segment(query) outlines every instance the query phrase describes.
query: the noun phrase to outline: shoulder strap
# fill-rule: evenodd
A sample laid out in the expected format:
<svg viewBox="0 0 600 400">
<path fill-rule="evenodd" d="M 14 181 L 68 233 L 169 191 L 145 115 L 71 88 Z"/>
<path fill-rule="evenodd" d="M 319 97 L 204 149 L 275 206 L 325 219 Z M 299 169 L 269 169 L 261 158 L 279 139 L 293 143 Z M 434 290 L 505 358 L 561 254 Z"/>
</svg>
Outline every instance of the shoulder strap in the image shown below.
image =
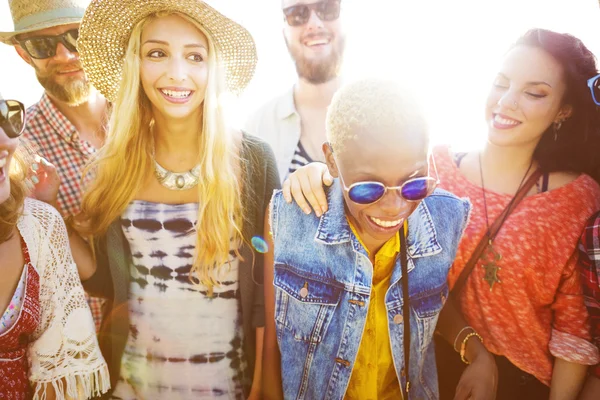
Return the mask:
<svg viewBox="0 0 600 400">
<path fill-rule="evenodd" d="M 452 290 L 453 296 L 458 296 L 470 274 L 477 263 L 488 243 L 494 240 L 503 223 L 507 218 L 507 217 L 522 200 L 530 190 L 532 186 L 536 183 L 542 174 L 541 170 L 537 169 L 525 182 L 507 206 L 490 227 L 489 239 L 485 234 L 481 239 L 465 266 L 458 278 Z"/>
<path fill-rule="evenodd" d="M 400 253 L 401 259 L 402 281 L 403 303 L 403 330 L 404 336 L 403 340 L 404 358 L 404 366 L 403 375 L 405 375 L 406 383 L 401 389 L 404 399 L 409 399 L 410 381 L 409 369 L 410 363 L 410 348 L 411 344 L 410 321 L 409 293 L 408 280 L 409 277 L 408 272 L 407 237 L 407 223 L 406 220 L 400 231 Z M 400 386 L 402 386 L 402 382 L 400 380 Z"/>
</svg>

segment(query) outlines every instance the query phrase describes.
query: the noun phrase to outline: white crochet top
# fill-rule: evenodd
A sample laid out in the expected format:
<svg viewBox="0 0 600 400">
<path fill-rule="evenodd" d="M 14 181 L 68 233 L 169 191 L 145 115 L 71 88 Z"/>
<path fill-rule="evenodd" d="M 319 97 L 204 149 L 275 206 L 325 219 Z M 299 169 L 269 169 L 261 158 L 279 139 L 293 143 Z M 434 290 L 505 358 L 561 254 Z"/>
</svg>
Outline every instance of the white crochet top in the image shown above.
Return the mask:
<svg viewBox="0 0 600 400">
<path fill-rule="evenodd" d="M 34 399 L 43 399 L 47 396 L 44 383 L 51 384 L 55 390 L 57 399 L 86 399 L 106 392 L 110 387 L 108 368 L 101 354 L 96 337 L 94 324 L 70 249 L 66 228 L 60 214 L 50 206 L 34 199 L 25 199 L 24 211 L 17 224 L 18 229 L 28 248 L 32 264 L 39 274 L 40 280 L 40 298 L 41 318 L 28 349 L 29 379 L 34 391 Z"/>
</svg>

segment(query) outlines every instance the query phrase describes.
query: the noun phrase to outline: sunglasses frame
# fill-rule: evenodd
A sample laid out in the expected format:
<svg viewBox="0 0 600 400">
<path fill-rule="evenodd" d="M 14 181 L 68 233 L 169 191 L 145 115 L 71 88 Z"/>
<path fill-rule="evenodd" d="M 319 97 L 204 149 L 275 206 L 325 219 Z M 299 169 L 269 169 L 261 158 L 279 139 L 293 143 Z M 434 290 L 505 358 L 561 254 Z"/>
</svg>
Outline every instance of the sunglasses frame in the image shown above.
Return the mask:
<svg viewBox="0 0 600 400">
<path fill-rule="evenodd" d="M 348 193 L 350 200 L 357 204 L 364 205 L 371 205 L 376 203 L 382 199 L 386 195 L 389 190 L 396 190 L 404 200 L 411 203 L 420 202 L 433 193 L 440 182 L 434 157 L 431 153 L 431 159 L 436 178 L 429 176 L 429 164 L 428 167 L 428 176 L 424 177 L 413 178 L 406 181 L 399 186 L 387 186 L 380 182 L 376 181 L 362 181 L 354 183 L 348 187 L 345 183 L 338 165 L 338 174 L 344 190 Z M 359 185 L 363 185 L 366 184 L 377 184 L 384 187 L 384 193 L 376 200 L 369 203 L 360 203 L 350 198 L 350 190 Z M 417 180 L 430 180 L 434 182 L 434 186 L 430 193 L 422 199 L 416 200 L 406 199 L 402 193 L 402 188 L 406 185 Z"/>
<path fill-rule="evenodd" d="M 341 0 L 322 0 L 313 3 L 305 4 L 298 4 L 287 7 L 283 9 L 284 20 L 289 26 L 296 27 L 305 25 L 309 20 L 313 11 L 321 21 L 333 21 L 339 18 L 341 11 Z M 301 7 L 310 9 L 309 10 L 308 18 L 304 22 L 297 24 L 292 24 L 288 21 L 292 14 L 288 15 L 290 10 Z M 331 19 L 326 19 L 322 18 L 322 15 L 319 15 L 320 11 L 319 8 L 326 3 L 338 3 L 338 11 L 336 17 Z"/>
<path fill-rule="evenodd" d="M 600 74 L 597 75 L 587 80 L 587 85 L 589 88 L 591 92 L 592 98 L 595 104 L 600 106 L 600 99 L 596 99 L 593 86 L 596 81 L 600 79 Z"/>
<path fill-rule="evenodd" d="M 73 36 L 75 35 L 71 34 L 75 31 L 77 36 L 76 41 L 79 36 L 79 28 L 74 28 L 57 35 L 48 35 L 29 37 L 25 39 L 21 40 L 15 39 L 22 49 L 26 51 L 29 56 L 35 59 L 45 59 L 54 57 L 56 54 L 58 43 L 62 43 L 65 48 L 72 53 L 78 52 L 77 51 L 76 45 L 73 45 L 67 41 L 66 37 L 70 34 Z M 35 40 L 46 40 L 49 39 L 54 42 L 52 53 L 45 57 L 38 57 L 33 55 L 28 48 L 27 43 Z M 31 42 L 31 46 L 35 48 L 36 46 Z"/>
<path fill-rule="evenodd" d="M 8 137 L 12 139 L 18 138 L 23 132 L 25 127 L 26 113 L 24 105 L 20 102 L 16 100 L 8 100 L 0 99 L 0 103 L 5 103 L 9 110 L 9 112 L 11 107 L 17 106 L 21 115 L 21 119 L 22 123 L 21 128 L 19 132 L 16 131 L 11 123 L 8 115 L 4 116 L 0 111 L 0 126 Z"/>
</svg>

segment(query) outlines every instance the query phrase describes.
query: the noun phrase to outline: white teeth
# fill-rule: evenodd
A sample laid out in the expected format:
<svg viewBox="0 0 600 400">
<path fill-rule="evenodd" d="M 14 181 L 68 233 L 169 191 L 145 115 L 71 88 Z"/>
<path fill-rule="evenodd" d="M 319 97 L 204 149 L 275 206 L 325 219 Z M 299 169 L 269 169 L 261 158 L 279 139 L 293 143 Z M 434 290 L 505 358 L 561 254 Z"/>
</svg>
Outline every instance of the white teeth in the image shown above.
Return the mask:
<svg viewBox="0 0 600 400">
<path fill-rule="evenodd" d="M 3 168 L 6 164 L 7 160 L 6 158 L 2 158 L 1 160 L 0 158 L 0 168 Z"/>
<path fill-rule="evenodd" d="M 317 45 L 328 44 L 329 42 L 329 40 L 325 39 L 320 39 L 316 40 L 308 41 L 306 42 L 307 46 L 312 46 Z"/>
<path fill-rule="evenodd" d="M 170 97 L 179 98 L 184 98 L 188 97 L 191 93 L 191 91 L 177 91 L 171 90 L 161 89 L 161 92 L 165 94 Z"/>
<path fill-rule="evenodd" d="M 520 122 L 509 119 L 507 119 L 503 118 L 497 114 L 494 117 L 494 121 L 504 125 L 516 125 Z"/>
<path fill-rule="evenodd" d="M 388 228 L 398 226 L 401 222 L 402 224 L 403 219 L 401 219 L 393 221 L 386 221 L 373 217 L 369 217 L 374 223 L 382 227 Z"/>
</svg>

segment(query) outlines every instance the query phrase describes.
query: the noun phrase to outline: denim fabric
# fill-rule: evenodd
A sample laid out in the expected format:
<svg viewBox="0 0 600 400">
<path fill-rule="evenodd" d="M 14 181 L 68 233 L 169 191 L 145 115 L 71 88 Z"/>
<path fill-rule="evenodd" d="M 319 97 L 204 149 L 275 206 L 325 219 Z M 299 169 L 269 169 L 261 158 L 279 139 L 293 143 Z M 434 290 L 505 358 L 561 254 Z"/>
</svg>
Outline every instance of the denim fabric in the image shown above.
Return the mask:
<svg viewBox="0 0 600 400">
<path fill-rule="evenodd" d="M 346 391 L 363 333 L 370 299 L 373 267 L 365 250 L 353 234 L 346 220 L 341 186 L 337 180 L 327 193 L 329 205 L 329 211 L 319 218 L 314 214 L 306 215 L 295 204 L 286 204 L 280 192 L 276 192 L 272 200 L 270 217 L 275 246 L 274 282 L 276 297 L 275 314 L 278 344 L 281 351 L 281 364 L 285 399 L 342 399 Z M 439 398 L 435 357 L 432 338 L 440 311 L 448 294 L 447 277 L 470 212 L 470 203 L 442 190 L 437 190 L 422 202 L 409 218 L 408 247 L 411 346 L 410 361 L 411 399 L 435 399 Z M 395 371 L 403 388 L 406 381 L 401 372 L 404 367 L 401 268 L 399 257 L 395 264 L 386 298 L 390 338 Z"/>
</svg>

